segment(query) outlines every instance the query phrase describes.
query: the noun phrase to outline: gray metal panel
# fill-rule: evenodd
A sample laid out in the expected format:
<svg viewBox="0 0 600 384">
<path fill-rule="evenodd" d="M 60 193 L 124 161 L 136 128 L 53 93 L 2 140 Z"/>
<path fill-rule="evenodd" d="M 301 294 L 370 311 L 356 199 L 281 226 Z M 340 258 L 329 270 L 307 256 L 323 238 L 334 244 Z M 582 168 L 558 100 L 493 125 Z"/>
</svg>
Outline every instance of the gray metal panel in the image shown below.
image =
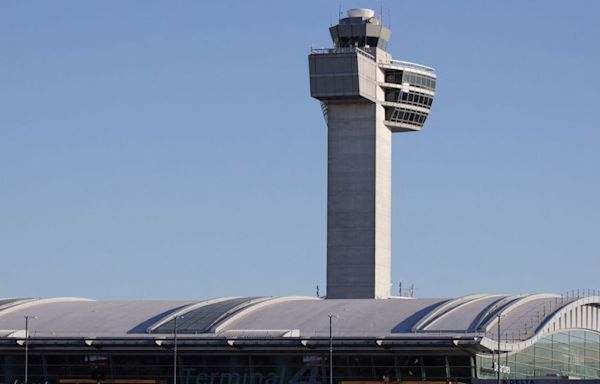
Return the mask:
<svg viewBox="0 0 600 384">
<path fill-rule="evenodd" d="M 371 299 L 323 300 L 313 300 L 305 299 L 273 302 L 263 301 L 264 305 L 252 306 L 260 300 L 249 302 L 250 298 L 227 299 L 228 304 L 199 314 L 204 324 L 194 323 L 193 329 L 206 329 L 206 324 L 212 323 L 224 314 L 239 313 L 239 317 L 218 331 L 227 334 L 251 331 L 298 330 L 301 337 L 328 336 L 328 314 L 335 314 L 334 334 L 339 337 L 377 337 L 425 334 L 438 334 L 442 328 L 457 328 L 448 334 L 461 334 L 469 329 L 459 329 L 462 325 L 471 324 L 489 310 L 489 305 L 494 301 L 491 296 L 474 303 L 458 308 L 435 329 L 413 332 L 414 325 L 445 302 L 441 299 L 399 299 L 375 300 Z M 37 304 L 33 302 L 14 306 L 0 314 L 0 330 L 4 330 L 3 337 L 15 331 L 24 330 L 24 315 L 38 316 L 30 322 L 31 337 L 155 337 L 160 335 L 143 333 L 149 324 L 184 307 L 198 302 L 182 301 L 125 301 L 109 302 L 87 301 L 56 301 Z M 551 316 L 554 311 L 574 300 L 538 295 L 525 302 L 512 304 L 502 322 L 503 338 L 530 337 L 539 324 Z M 493 323 L 487 337 L 494 337 L 495 328 Z M 181 332 L 193 327 L 182 324 Z M 251 308 L 251 310 L 240 312 L 241 308 Z"/>
<path fill-rule="evenodd" d="M 347 37 L 362 36 L 366 36 L 366 24 L 350 24 L 351 30 L 352 31 L 350 36 Z"/>
<path fill-rule="evenodd" d="M 177 329 L 179 333 L 186 333 L 190 334 L 207 332 L 214 323 L 221 318 L 228 312 L 242 305 L 258 298 L 259 297 L 241 297 L 206 305 L 185 313 L 177 321 Z M 153 331 L 153 333 L 173 333 L 175 321 L 171 320 L 162 325 Z"/>
<path fill-rule="evenodd" d="M 533 336 L 537 327 L 541 323 L 554 312 L 563 306 L 571 302 L 576 301 L 576 298 L 571 298 L 563 301 L 556 297 L 540 297 L 521 304 L 518 301 L 507 309 L 505 316 L 501 320 L 501 330 L 503 338 L 516 339 Z M 490 337 L 497 338 L 496 333 L 496 326 L 490 328 Z M 493 322 L 497 324 L 497 320 Z"/>
<path fill-rule="evenodd" d="M 33 305 L 26 304 L 21 308 L 5 314 L 0 313 L 0 330 L 21 330 L 25 328 L 24 319 L 25 315 L 38 318 L 29 321 L 31 336 L 77 337 L 108 336 L 123 336 L 138 329 L 140 325 L 152 318 L 179 307 L 193 303 L 188 301 L 107 301 L 103 302 L 93 301 L 74 301 L 69 302 L 58 302 Z"/>
<path fill-rule="evenodd" d="M 358 81 L 358 73 L 357 58 L 355 54 L 334 54 L 332 55 L 309 55 L 309 62 L 311 77 L 311 96 L 321 99 L 345 97 L 360 97 L 357 87 Z"/>
<path fill-rule="evenodd" d="M 311 96 L 320 100 L 353 99 L 364 101 L 376 101 L 377 82 L 376 77 L 377 65 L 374 61 L 355 52 L 347 53 L 317 54 L 309 54 L 310 85 Z"/>
<path fill-rule="evenodd" d="M 331 37 L 334 42 L 337 41 L 338 37 L 339 37 L 338 33 L 338 29 L 336 27 L 332 27 L 329 29 Z"/>
<path fill-rule="evenodd" d="M 259 309 L 250 313 L 229 325 L 226 330 L 294 329 L 300 330 L 300 336 L 328 336 L 328 314 L 334 314 L 338 317 L 334 321 L 333 332 L 335 336 L 354 337 L 369 336 L 374 337 L 400 333 L 411 332 L 411 328 L 419 319 L 445 300 L 439 299 L 388 299 L 384 300 L 362 299 L 342 300 L 329 299 L 325 300 L 300 300 L 281 303 Z"/>
<path fill-rule="evenodd" d="M 443 315 L 433 323 L 427 327 L 427 331 L 462 331 L 470 329 L 470 326 L 480 313 L 506 296 L 488 296 L 468 302 L 457 307 Z"/>
<path fill-rule="evenodd" d="M 384 28 L 384 27 L 380 25 L 370 24 L 366 24 L 366 35 L 370 37 L 380 37 Z"/>
</svg>

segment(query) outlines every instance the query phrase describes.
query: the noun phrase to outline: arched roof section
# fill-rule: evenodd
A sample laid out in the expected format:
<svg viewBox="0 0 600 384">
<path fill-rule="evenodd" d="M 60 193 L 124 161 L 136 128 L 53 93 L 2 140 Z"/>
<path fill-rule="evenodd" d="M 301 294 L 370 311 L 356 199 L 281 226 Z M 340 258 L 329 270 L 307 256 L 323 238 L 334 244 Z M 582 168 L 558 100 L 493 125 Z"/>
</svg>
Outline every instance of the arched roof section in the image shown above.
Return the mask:
<svg viewBox="0 0 600 384">
<path fill-rule="evenodd" d="M 192 311 L 215 304 L 221 303 L 232 300 L 237 300 L 243 297 L 236 296 L 234 297 L 223 297 L 215 298 L 187 305 L 177 309 L 177 310 L 167 314 L 165 316 L 161 317 L 155 322 L 150 325 L 146 330 L 147 333 L 153 333 L 168 323 L 173 322 L 173 324 L 169 326 L 171 332 L 173 331 L 174 325 L 174 321 L 175 317 L 185 317 L 186 314 Z M 246 300 L 248 298 L 243 298 Z"/>
<path fill-rule="evenodd" d="M 215 333 L 226 332 L 232 333 L 236 331 L 232 329 L 225 331 L 228 327 L 249 314 L 269 306 L 287 302 L 306 300 L 321 300 L 317 298 L 303 296 L 289 296 L 285 297 L 273 297 L 250 306 L 248 306 L 233 314 L 214 323 L 210 330 Z M 285 330 L 285 333 L 295 332 L 297 330 Z M 261 332 L 269 332 L 272 330 L 261 330 Z M 243 333 L 245 330 L 241 330 Z"/>
<path fill-rule="evenodd" d="M 337 337 L 369 337 L 398 335 L 404 333 L 411 333 L 415 324 L 436 307 L 447 300 L 443 299 L 412 299 L 394 298 L 382 300 L 364 299 L 336 299 L 316 300 L 312 298 L 300 299 L 294 300 L 283 300 L 258 308 L 239 317 L 233 318 L 218 329 L 222 332 L 233 330 L 246 330 L 250 331 L 275 329 L 298 330 L 298 334 L 304 337 L 323 337 L 329 335 L 329 314 L 333 314 L 337 317 L 334 321 L 333 334 Z"/>
<path fill-rule="evenodd" d="M 486 309 L 505 297 L 501 295 L 472 295 L 450 301 L 445 305 L 443 310 L 437 310 L 432 312 L 418 330 L 421 331 L 438 332 L 442 331 L 451 332 L 462 332 L 469 331 L 475 319 Z"/>
<path fill-rule="evenodd" d="M 552 295 L 532 295 L 527 302 L 521 304 L 515 303 L 516 308 L 507 308 L 501 313 L 500 324 L 500 351 L 518 351 L 526 348 L 536 343 L 539 339 L 556 332 L 572 330 L 588 330 L 600 332 L 600 296 L 594 296 L 579 298 L 569 298 Z M 491 350 L 498 350 L 498 331 L 494 330 L 497 325 L 498 317 L 487 327 L 488 331 L 482 340 L 481 345 Z M 507 327 L 502 327 L 505 322 Z"/>
<path fill-rule="evenodd" d="M 248 307 L 264 301 L 270 299 L 270 297 L 236 297 L 232 298 L 227 298 L 223 300 L 214 300 L 210 302 L 185 308 L 177 316 L 177 332 L 183 334 L 192 334 L 205 333 L 209 332 L 214 325 L 234 314 Z M 156 333 L 173 333 L 175 326 L 175 316 L 170 316 L 169 320 L 154 328 L 151 332 Z"/>
<path fill-rule="evenodd" d="M 487 308 L 486 310 L 481 312 L 472 325 L 471 329 L 478 331 L 485 330 L 487 324 L 493 319 L 496 314 L 512 304 L 523 297 L 523 295 L 510 295 L 512 296 L 507 296 L 497 301 L 492 305 Z"/>
<path fill-rule="evenodd" d="M 55 337 L 59 338 L 86 337 L 100 337 L 104 336 L 117 337 L 123 337 L 144 322 L 158 315 L 191 303 L 191 302 L 149 301 L 94 301 L 87 299 L 67 298 L 36 300 L 11 307 L 0 312 L 0 330 L 9 331 L 17 337 L 25 326 L 24 316 L 30 316 L 29 328 L 31 337 Z"/>
<path fill-rule="evenodd" d="M 32 298 L 3 298 L 1 299 L 0 300 L 0 315 L 3 310 L 4 310 L 16 305 L 31 301 L 32 301 L 36 300 Z"/>
<path fill-rule="evenodd" d="M 596 296 L 581 298 L 568 298 L 547 294 L 533 295 L 471 295 L 453 299 L 423 299 L 411 298 L 327 300 L 311 297 L 226 297 L 196 301 L 95 301 L 79 298 L 28 299 L 0 299 L 0 338 L 18 338 L 24 327 L 24 316 L 38 317 L 30 321 L 31 337 L 74 338 L 111 338 L 119 340 L 126 338 L 163 339 L 174 331 L 174 317 L 178 317 L 178 332 L 187 339 L 218 338 L 321 338 L 329 336 L 329 314 L 335 314 L 333 333 L 338 338 L 370 339 L 382 340 L 382 345 L 392 343 L 396 340 L 415 338 L 445 338 L 459 342 L 471 339 L 469 346 L 491 350 L 497 348 L 497 320 L 501 315 L 501 350 L 521 350 L 548 334 L 564 330 L 585 329 L 600 332 L 600 299 Z"/>
<path fill-rule="evenodd" d="M 476 294 L 478 295 L 470 295 L 464 296 L 454 299 L 452 299 L 440 304 L 440 305 L 421 318 L 415 325 L 411 331 L 415 332 L 426 330 L 428 326 L 429 326 L 439 318 L 447 313 L 464 304 L 480 298 L 486 295 Z"/>
<path fill-rule="evenodd" d="M 6 300 L 5 304 L 0 307 L 0 317 L 6 316 L 12 313 L 27 310 L 31 312 L 36 312 L 36 307 L 39 306 L 50 305 L 59 303 L 82 302 L 94 301 L 92 299 L 75 297 L 59 297 L 57 298 L 33 299 L 12 299 Z"/>
</svg>

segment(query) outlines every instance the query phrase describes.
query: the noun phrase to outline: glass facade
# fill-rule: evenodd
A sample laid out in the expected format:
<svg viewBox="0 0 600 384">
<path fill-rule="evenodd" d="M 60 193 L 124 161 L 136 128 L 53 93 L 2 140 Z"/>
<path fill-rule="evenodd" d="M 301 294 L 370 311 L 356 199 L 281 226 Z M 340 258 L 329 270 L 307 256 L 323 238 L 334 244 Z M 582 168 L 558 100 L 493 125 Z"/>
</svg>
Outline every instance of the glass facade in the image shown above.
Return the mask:
<svg viewBox="0 0 600 384">
<path fill-rule="evenodd" d="M 315 353 L 252 354 L 245 352 L 230 354 L 209 353 L 201 354 L 186 352 L 180 353 L 178 360 L 178 384 L 320 384 L 329 382 L 329 368 L 328 351 Z M 92 354 L 62 353 L 31 353 L 29 363 L 29 383 L 67 384 L 105 382 L 114 383 L 125 380 L 149 383 L 173 383 L 173 356 L 170 351 L 161 354 L 143 353 L 98 353 Z M 403 355 L 390 353 L 368 354 L 341 354 L 333 354 L 333 378 L 335 383 L 358 381 L 382 381 L 385 376 L 391 381 L 455 381 L 468 382 L 473 376 L 472 357 L 467 355 Z M 0 356 L 0 383 L 23 383 L 24 358 L 22 354 L 7 354 Z"/>
<path fill-rule="evenodd" d="M 393 84 L 400 84 L 407 83 L 413 86 L 430 90 L 432 91 L 435 90 L 436 82 L 435 78 L 412 72 L 399 70 L 395 70 L 387 69 L 385 75 L 385 82 Z"/>
<path fill-rule="evenodd" d="M 418 106 L 426 108 L 430 108 L 432 104 L 433 97 L 428 95 L 417 92 L 404 92 L 399 89 L 391 88 L 389 89 L 385 89 L 385 101 L 400 103 Z"/>
<path fill-rule="evenodd" d="M 419 127 L 423 126 L 426 120 L 433 101 L 433 96 L 427 93 L 435 89 L 435 78 L 429 77 L 418 73 L 414 73 L 407 70 L 402 70 L 388 69 L 385 73 L 385 83 L 392 84 L 408 84 L 412 87 L 408 89 L 404 88 L 400 89 L 383 86 L 385 97 L 385 101 L 406 105 L 406 107 L 385 106 L 385 120 L 394 123 L 401 123 L 413 125 Z M 407 106 L 413 106 L 423 108 L 427 111 L 418 111 Z M 417 91 L 420 87 L 424 91 Z"/>
<path fill-rule="evenodd" d="M 386 107 L 385 110 L 385 120 L 393 122 L 405 123 L 422 126 L 427 118 L 427 114 L 422 112 L 402 108 Z"/>
<path fill-rule="evenodd" d="M 385 81 L 386 83 L 397 84 L 402 84 L 402 81 L 403 71 L 397 70 L 386 70 L 385 77 Z"/>
<path fill-rule="evenodd" d="M 336 47 L 344 48 L 345 47 L 378 47 L 384 50 L 387 48 L 387 41 L 378 37 L 364 36 L 355 36 L 353 37 L 341 37 L 336 41 L 334 43 Z"/>
<path fill-rule="evenodd" d="M 510 373 L 503 373 L 501 377 L 509 379 L 522 379 L 532 376 L 553 376 L 560 375 L 575 376 L 588 379 L 600 379 L 600 334 L 592 331 L 571 331 L 557 333 L 543 338 L 533 345 L 519 352 L 501 355 L 500 364 L 510 367 Z M 477 360 L 478 378 L 494 378 L 498 374 L 494 371 L 493 358 L 488 355 L 478 355 Z"/>
<path fill-rule="evenodd" d="M 241 349 L 234 352 L 180 350 L 178 357 L 178 384 L 324 384 L 329 382 L 329 356 L 327 350 L 298 352 L 287 351 L 277 352 L 254 352 Z M 90 352 L 62 351 L 40 351 L 32 348 L 29 355 L 29 384 L 93 384 L 99 382 L 110 384 L 173 384 L 173 352 L 169 350 L 151 352 L 142 350 L 129 352 L 124 351 Z M 335 383 L 366 381 L 382 381 L 387 378 L 392 382 L 400 381 L 469 382 L 476 377 L 482 379 L 495 379 L 494 359 L 490 354 L 473 356 L 466 354 L 418 353 L 382 351 L 362 352 L 340 351 L 334 353 L 333 366 L 333 379 Z M 530 347 L 519 352 L 501 354 L 501 366 L 510 367 L 509 373 L 503 368 L 502 378 L 515 380 L 547 376 L 573 376 L 585 379 L 600 379 L 600 333 L 588 331 L 569 331 L 546 336 Z M 0 384 L 23 384 L 24 370 L 24 350 L 0 353 Z"/>
</svg>

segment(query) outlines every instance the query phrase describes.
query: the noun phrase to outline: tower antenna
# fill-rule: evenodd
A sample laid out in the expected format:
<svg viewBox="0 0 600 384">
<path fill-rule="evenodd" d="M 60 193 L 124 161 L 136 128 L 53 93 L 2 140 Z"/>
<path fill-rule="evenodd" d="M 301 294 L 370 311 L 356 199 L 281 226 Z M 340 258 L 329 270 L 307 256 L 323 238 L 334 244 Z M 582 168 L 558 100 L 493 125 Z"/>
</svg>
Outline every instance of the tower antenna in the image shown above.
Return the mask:
<svg viewBox="0 0 600 384">
<path fill-rule="evenodd" d="M 341 20 L 342 16 L 342 2 L 341 0 L 339 4 L 338 17 L 338 23 Z"/>
</svg>

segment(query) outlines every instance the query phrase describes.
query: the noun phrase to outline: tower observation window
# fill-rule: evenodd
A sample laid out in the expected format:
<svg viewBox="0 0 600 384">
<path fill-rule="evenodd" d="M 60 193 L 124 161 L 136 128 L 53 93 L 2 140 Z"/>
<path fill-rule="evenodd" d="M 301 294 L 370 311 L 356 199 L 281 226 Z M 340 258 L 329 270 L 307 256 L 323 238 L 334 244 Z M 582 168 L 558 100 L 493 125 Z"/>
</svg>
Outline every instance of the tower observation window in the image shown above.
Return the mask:
<svg viewBox="0 0 600 384">
<path fill-rule="evenodd" d="M 432 78 L 414 73 L 410 73 L 408 72 L 404 74 L 404 82 L 408 83 L 414 86 L 432 90 L 435 90 L 436 81 Z"/>
<path fill-rule="evenodd" d="M 371 47 L 377 47 L 378 45 L 378 40 L 380 40 L 376 37 L 368 37 L 367 40 L 367 45 L 369 45 Z"/>
<path fill-rule="evenodd" d="M 389 89 L 385 89 L 385 101 L 394 102 L 399 102 L 402 91 L 398 89 L 387 88 Z"/>
<path fill-rule="evenodd" d="M 414 105 L 426 108 L 430 108 L 433 100 L 431 96 L 427 95 L 417 92 L 403 92 L 399 89 L 391 88 L 385 88 L 385 101 L 399 103 Z"/>
<path fill-rule="evenodd" d="M 403 75 L 403 71 L 393 70 L 387 70 L 385 76 L 385 82 L 387 83 L 398 84 L 402 84 Z"/>
<path fill-rule="evenodd" d="M 360 47 L 364 47 L 367 45 L 371 47 L 377 47 L 380 39 L 378 37 L 356 36 L 350 37 L 342 37 L 338 39 L 337 44 L 340 47 L 352 47 L 356 46 Z"/>
<path fill-rule="evenodd" d="M 415 125 L 423 125 L 427 117 L 427 114 L 416 111 L 401 108 L 387 107 L 385 109 L 385 120 L 393 122 L 404 123 Z"/>
</svg>

